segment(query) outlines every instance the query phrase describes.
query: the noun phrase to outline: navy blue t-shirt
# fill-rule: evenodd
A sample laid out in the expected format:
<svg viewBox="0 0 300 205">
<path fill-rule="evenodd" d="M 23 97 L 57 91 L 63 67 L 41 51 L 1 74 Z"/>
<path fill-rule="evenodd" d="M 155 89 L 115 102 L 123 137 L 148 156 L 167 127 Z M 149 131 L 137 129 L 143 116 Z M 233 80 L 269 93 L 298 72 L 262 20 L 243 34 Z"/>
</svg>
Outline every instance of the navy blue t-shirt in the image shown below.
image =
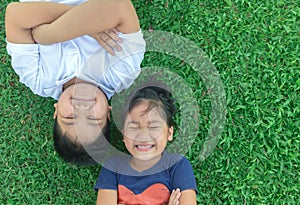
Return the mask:
<svg viewBox="0 0 300 205">
<path fill-rule="evenodd" d="M 110 189 L 118 191 L 118 203 L 131 204 L 141 204 L 145 205 L 164 204 L 168 202 L 172 190 L 178 188 L 182 191 L 189 189 L 193 189 L 197 192 L 196 182 L 191 164 L 188 159 L 178 154 L 170 154 L 166 152 L 163 152 L 162 157 L 159 162 L 149 169 L 139 172 L 132 168 L 129 162 L 132 156 L 128 155 L 121 155 L 110 158 L 103 166 L 96 184 L 94 188 L 97 192 L 98 189 Z"/>
</svg>

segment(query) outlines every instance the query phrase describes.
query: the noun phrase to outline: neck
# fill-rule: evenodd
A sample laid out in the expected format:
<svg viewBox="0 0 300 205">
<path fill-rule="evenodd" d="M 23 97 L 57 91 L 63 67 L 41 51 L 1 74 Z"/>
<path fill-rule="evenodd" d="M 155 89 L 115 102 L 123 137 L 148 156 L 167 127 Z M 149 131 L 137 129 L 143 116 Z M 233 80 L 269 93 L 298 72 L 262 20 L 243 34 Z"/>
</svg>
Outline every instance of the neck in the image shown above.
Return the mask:
<svg viewBox="0 0 300 205">
<path fill-rule="evenodd" d="M 134 157 L 132 157 L 130 161 L 130 165 L 136 170 L 140 172 L 148 169 L 154 166 L 161 158 L 162 154 L 159 154 L 159 155 L 152 158 L 148 160 L 144 160 Z"/>
<path fill-rule="evenodd" d="M 89 83 L 87 81 L 79 79 L 80 78 L 73 77 L 75 78 L 73 78 L 65 83 L 64 82 L 63 89 L 64 90 L 70 86 L 75 84 L 76 83 Z"/>
</svg>

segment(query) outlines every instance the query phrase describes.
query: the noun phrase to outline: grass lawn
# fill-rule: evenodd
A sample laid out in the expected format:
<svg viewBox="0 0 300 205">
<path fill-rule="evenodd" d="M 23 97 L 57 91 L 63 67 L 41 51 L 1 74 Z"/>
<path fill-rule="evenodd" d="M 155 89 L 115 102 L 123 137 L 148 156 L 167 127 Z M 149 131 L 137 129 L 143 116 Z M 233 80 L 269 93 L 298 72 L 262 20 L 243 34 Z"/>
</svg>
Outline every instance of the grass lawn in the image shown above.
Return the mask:
<svg viewBox="0 0 300 205">
<path fill-rule="evenodd" d="M 154 52 L 147 52 L 142 67 L 160 66 L 166 67 L 183 78 L 196 97 L 200 115 L 198 135 L 195 141 L 186 154 L 192 163 L 194 169 L 199 191 L 197 198 L 199 204 L 300 204 L 300 67 L 299 63 L 300 53 L 300 8 L 299 1 L 293 0 L 265 1 L 223 0 L 132 0 L 139 14 L 142 30 L 161 30 L 181 36 L 192 41 L 205 52 L 219 73 L 226 96 L 226 121 L 218 144 L 210 156 L 203 161 L 198 160 L 205 137 L 208 133 L 211 114 L 211 104 L 207 89 L 202 81 L 203 76 L 198 76 L 189 65 L 174 57 Z M 1 185 L 0 204 L 95 204 L 96 194 L 93 188 L 101 166 L 85 167 L 78 167 L 64 163 L 54 151 L 52 138 L 53 112 L 54 100 L 37 96 L 21 83 L 10 65 L 10 60 L 5 47 L 4 12 L 9 0 L 1 0 L 1 27 L 0 102 L 0 177 Z"/>
</svg>

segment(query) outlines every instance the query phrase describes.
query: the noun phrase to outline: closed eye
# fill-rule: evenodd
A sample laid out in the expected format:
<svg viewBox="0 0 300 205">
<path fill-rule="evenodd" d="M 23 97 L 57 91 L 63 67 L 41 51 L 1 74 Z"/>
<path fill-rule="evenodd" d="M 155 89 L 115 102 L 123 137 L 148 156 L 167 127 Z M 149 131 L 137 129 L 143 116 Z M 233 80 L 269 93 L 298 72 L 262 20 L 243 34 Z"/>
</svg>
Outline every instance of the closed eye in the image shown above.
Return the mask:
<svg viewBox="0 0 300 205">
<path fill-rule="evenodd" d="M 152 129 L 157 129 L 162 127 L 159 126 L 152 126 L 148 128 Z"/>
<path fill-rule="evenodd" d="M 89 117 L 86 119 L 96 121 L 101 121 L 103 119 Z"/>
<path fill-rule="evenodd" d="M 128 129 L 134 130 L 138 129 L 138 127 L 128 127 Z"/>
<path fill-rule="evenodd" d="M 69 116 L 65 117 L 62 118 L 66 119 L 75 119 L 77 117 L 73 116 Z"/>
</svg>

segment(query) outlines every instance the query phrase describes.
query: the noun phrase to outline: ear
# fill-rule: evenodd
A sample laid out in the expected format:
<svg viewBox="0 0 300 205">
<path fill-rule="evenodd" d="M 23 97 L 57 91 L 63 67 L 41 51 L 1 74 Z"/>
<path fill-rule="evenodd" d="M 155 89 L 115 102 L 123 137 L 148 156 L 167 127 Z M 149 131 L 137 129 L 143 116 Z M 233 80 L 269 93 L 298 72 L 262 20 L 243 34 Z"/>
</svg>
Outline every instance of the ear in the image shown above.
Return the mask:
<svg viewBox="0 0 300 205">
<path fill-rule="evenodd" d="M 56 119 L 58 110 L 57 106 L 58 107 L 57 103 L 54 104 L 55 111 L 54 112 L 53 119 Z"/>
<path fill-rule="evenodd" d="M 110 122 L 110 116 L 112 108 L 111 106 L 108 106 L 108 113 L 107 117 Z"/>
<path fill-rule="evenodd" d="M 173 137 L 173 126 L 171 126 L 168 130 L 168 139 L 167 137 L 168 141 L 172 141 Z"/>
</svg>

